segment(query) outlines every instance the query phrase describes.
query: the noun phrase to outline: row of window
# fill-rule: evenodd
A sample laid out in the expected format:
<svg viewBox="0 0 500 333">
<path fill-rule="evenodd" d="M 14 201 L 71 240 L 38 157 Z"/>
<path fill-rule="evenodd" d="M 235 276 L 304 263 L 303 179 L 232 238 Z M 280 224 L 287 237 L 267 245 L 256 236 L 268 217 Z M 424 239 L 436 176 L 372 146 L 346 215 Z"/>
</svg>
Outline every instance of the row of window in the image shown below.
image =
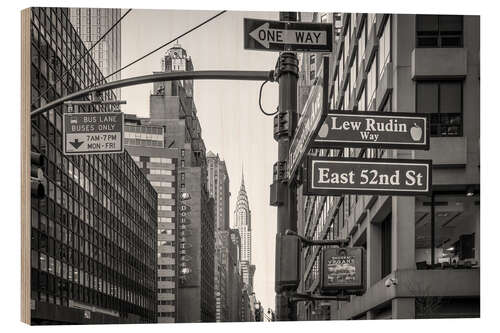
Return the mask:
<svg viewBox="0 0 500 333">
<path fill-rule="evenodd" d="M 333 92 L 332 101 L 334 105 L 346 110 L 355 107 L 359 110 L 375 110 L 375 99 L 378 83 L 385 71 L 387 64 L 391 62 L 391 18 L 386 19 L 379 40 L 378 50 L 373 57 L 365 53 L 367 38 L 374 29 L 376 16 L 368 14 L 366 22 L 357 29 L 361 29 L 357 50 L 350 59 L 348 53 L 351 38 L 356 38 L 352 28 L 354 17 L 347 23 L 346 34 L 344 38 L 343 49 L 339 56 L 337 73 L 333 81 Z M 426 81 L 416 81 L 416 112 L 430 114 L 432 136 L 459 136 L 463 135 L 462 81 Z M 358 77 L 364 69 L 362 65 L 364 60 L 366 68 L 366 83 L 359 86 Z M 445 21 L 463 21 L 462 15 L 450 17 L 446 16 Z M 390 97 L 382 108 L 383 111 L 391 111 L 391 100 Z M 417 22 L 422 21 L 421 17 L 417 14 Z M 441 20 L 441 16 L 436 16 L 435 20 Z M 349 58 L 351 63 L 345 63 Z M 360 98 L 352 101 L 356 96 Z M 431 19 L 424 15 L 426 20 Z M 348 75 L 344 74 L 348 71 Z"/>
<path fill-rule="evenodd" d="M 34 301 L 47 302 L 68 306 L 71 300 L 140 316 L 144 321 L 154 321 L 156 317 L 156 261 L 154 257 L 156 250 L 156 192 L 125 152 L 121 154 L 66 157 L 62 153 L 62 113 L 66 106 L 61 106 L 32 118 L 32 150 L 43 153 L 48 157 L 45 168 L 48 185 L 48 198 L 41 200 L 32 199 L 32 246 L 31 294 Z M 91 56 L 80 57 L 87 51 L 67 18 L 68 10 L 59 8 L 32 8 L 31 41 L 32 69 L 32 107 L 36 108 L 59 97 L 81 89 L 103 78 Z M 82 106 L 81 111 L 103 111 L 107 108 L 94 106 Z M 113 99 L 113 92 L 104 92 L 104 99 Z M 71 67 L 69 73 L 61 77 Z"/>
</svg>

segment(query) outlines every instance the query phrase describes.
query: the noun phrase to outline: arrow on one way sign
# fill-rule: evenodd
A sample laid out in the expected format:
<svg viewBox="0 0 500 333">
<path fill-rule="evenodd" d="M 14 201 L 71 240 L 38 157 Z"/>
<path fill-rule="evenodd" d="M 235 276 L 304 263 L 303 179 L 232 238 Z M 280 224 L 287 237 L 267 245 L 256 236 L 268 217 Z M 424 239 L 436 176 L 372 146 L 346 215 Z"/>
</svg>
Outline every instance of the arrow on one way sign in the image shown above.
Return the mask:
<svg viewBox="0 0 500 333">
<path fill-rule="evenodd" d="M 327 35 L 326 31 L 314 31 L 298 30 L 276 29 L 269 28 L 269 22 L 266 22 L 258 28 L 249 33 L 252 38 L 253 38 L 266 48 L 269 48 L 269 43 L 286 44 L 313 45 L 327 45 Z"/>
</svg>

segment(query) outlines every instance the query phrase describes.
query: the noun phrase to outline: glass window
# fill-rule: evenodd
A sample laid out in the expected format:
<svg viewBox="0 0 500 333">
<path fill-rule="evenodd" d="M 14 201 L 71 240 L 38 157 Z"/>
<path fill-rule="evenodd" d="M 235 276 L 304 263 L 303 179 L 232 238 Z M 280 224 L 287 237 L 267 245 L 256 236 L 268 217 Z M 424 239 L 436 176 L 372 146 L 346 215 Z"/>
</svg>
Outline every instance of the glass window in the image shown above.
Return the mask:
<svg viewBox="0 0 500 333">
<path fill-rule="evenodd" d="M 364 87 L 363 90 L 360 96 L 358 103 L 358 110 L 361 111 L 366 111 L 366 96 L 365 92 L 366 90 Z"/>
<path fill-rule="evenodd" d="M 415 204 L 415 259 L 417 269 L 474 269 L 479 267 L 480 259 L 479 246 L 479 221 L 480 216 L 479 193 L 468 193 L 445 194 L 435 193 L 433 201 L 431 197 L 416 197 Z M 432 208 L 434 204 L 434 216 L 432 216 Z M 434 233 L 434 243 L 432 243 L 432 233 Z M 433 222 L 434 230 L 430 227 Z"/>
<path fill-rule="evenodd" d="M 367 77 L 366 87 L 367 95 L 367 104 L 368 108 L 373 109 L 374 107 L 373 103 L 372 103 L 374 98 L 375 98 L 377 80 L 376 69 L 376 61 L 372 61 L 372 63 L 368 72 Z"/>
<path fill-rule="evenodd" d="M 431 132 L 431 136 L 461 136 L 463 131 L 463 118 L 462 95 L 462 81 L 431 81 L 427 82 L 423 82 L 417 82 L 416 93 L 416 104 L 417 113 L 426 113 L 430 114 Z"/>
<path fill-rule="evenodd" d="M 386 23 L 381 37 L 379 43 L 379 79 L 384 72 L 386 64 L 390 62 L 391 44 L 390 28 L 391 26 L 391 19 L 388 19 Z"/>
<path fill-rule="evenodd" d="M 463 47 L 463 16 L 457 15 L 416 15 L 416 46 L 419 47 L 437 48 L 444 47 Z"/>
<path fill-rule="evenodd" d="M 376 17 L 376 14 L 374 13 L 368 13 L 367 16 L 366 24 L 367 26 L 367 35 L 370 36 L 372 30 L 373 30 Z"/>
</svg>

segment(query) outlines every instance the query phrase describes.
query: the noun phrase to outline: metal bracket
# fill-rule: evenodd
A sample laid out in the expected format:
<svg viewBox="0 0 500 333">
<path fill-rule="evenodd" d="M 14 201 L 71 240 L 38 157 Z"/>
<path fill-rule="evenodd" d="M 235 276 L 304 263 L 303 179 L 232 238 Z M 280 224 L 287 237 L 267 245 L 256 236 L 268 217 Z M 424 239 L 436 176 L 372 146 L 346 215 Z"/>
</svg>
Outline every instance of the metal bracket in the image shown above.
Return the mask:
<svg viewBox="0 0 500 333">
<path fill-rule="evenodd" d="M 281 74 L 286 73 L 291 73 L 298 77 L 298 61 L 297 57 L 295 53 L 289 52 L 284 52 L 280 54 L 280 55 L 277 61 L 276 66 L 274 72 L 275 81 L 278 81 Z"/>
<path fill-rule="evenodd" d="M 287 180 L 287 161 L 277 161 L 273 166 L 273 181 L 278 182 L 282 182 Z"/>
<path fill-rule="evenodd" d="M 310 293 L 292 293 L 294 294 L 290 294 L 289 300 L 290 302 L 309 301 L 318 301 L 322 300 L 327 301 L 344 301 L 349 302 L 351 297 L 342 295 L 340 296 L 327 296 L 317 295 Z"/>
<path fill-rule="evenodd" d="M 287 136 L 288 136 L 289 124 L 289 119 L 288 112 L 280 112 L 274 116 L 273 121 L 273 135 L 275 140 L 278 141 L 280 137 Z"/>
<path fill-rule="evenodd" d="M 312 246 L 321 246 L 336 245 L 340 247 L 346 247 L 350 241 L 350 237 L 346 238 L 347 239 L 325 240 L 313 240 L 307 237 L 302 236 L 300 235 L 296 232 L 289 229 L 285 230 L 285 235 L 289 235 L 296 236 L 300 239 L 301 242 L 303 247 Z"/>
</svg>

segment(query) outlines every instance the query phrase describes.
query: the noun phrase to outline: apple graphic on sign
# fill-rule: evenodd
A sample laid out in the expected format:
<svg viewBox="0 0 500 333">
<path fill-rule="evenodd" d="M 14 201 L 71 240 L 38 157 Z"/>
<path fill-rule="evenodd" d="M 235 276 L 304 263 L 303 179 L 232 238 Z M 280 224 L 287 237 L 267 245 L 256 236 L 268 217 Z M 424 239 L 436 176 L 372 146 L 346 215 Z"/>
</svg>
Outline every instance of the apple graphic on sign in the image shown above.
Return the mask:
<svg viewBox="0 0 500 333">
<path fill-rule="evenodd" d="M 414 126 L 412 126 L 410 130 L 410 134 L 413 140 L 416 141 L 420 141 L 420 140 L 422 137 L 422 128 L 420 127 L 415 123 L 414 122 Z"/>
<path fill-rule="evenodd" d="M 328 126 L 326 122 L 321 126 L 321 127 L 318 133 L 319 137 L 324 138 L 327 136 L 328 132 Z"/>
</svg>

